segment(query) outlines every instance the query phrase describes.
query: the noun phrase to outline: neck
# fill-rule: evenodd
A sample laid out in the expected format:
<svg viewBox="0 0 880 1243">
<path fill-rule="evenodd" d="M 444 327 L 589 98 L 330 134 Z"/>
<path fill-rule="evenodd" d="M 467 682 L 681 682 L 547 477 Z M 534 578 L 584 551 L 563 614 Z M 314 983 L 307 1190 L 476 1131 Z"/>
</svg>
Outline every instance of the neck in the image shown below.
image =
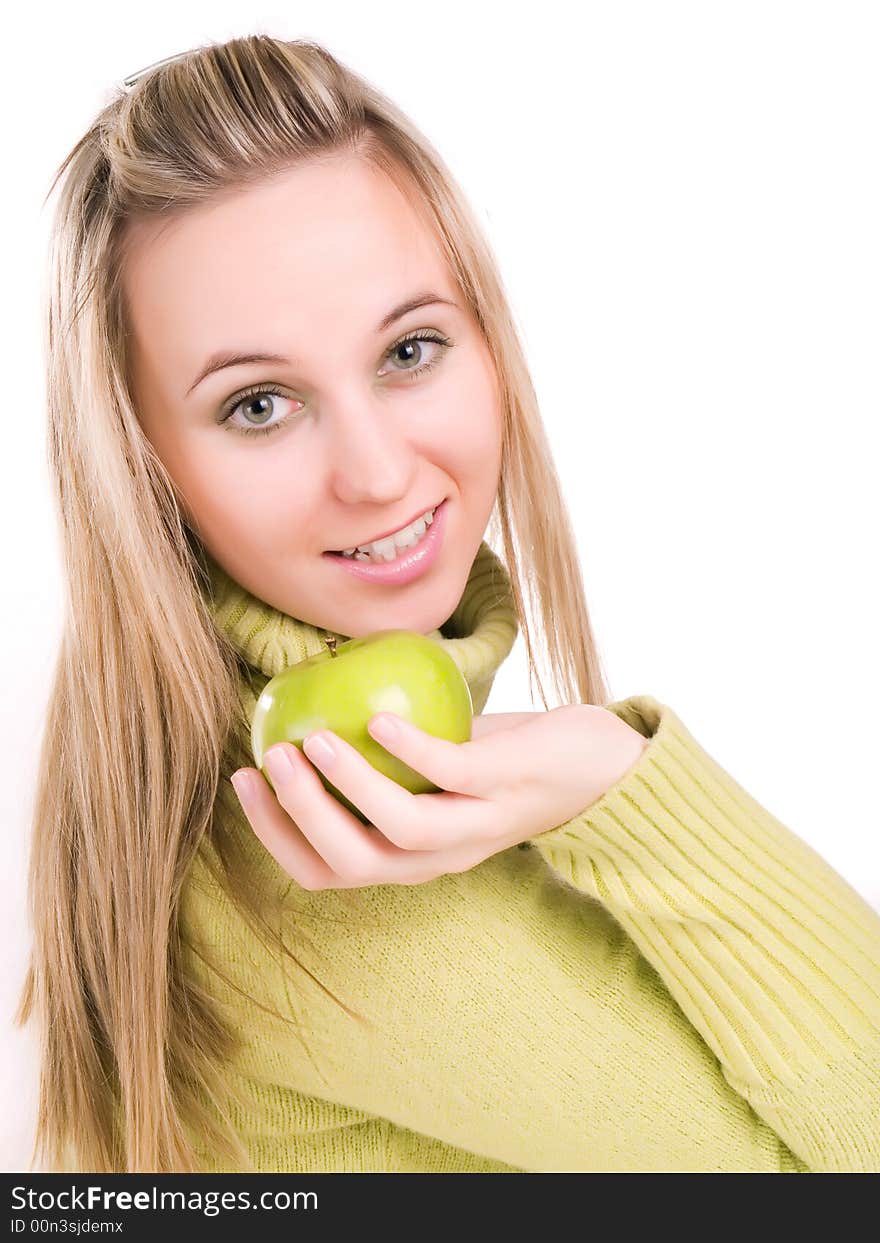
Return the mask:
<svg viewBox="0 0 880 1243">
<path fill-rule="evenodd" d="M 482 712 L 498 669 L 512 648 L 519 630 L 507 570 L 493 550 L 483 540 L 472 565 L 458 604 L 448 620 L 428 635 L 447 649 L 468 682 L 476 714 Z M 328 635 L 344 641 L 347 637 L 301 621 L 256 597 L 238 583 L 205 551 L 209 580 L 208 603 L 219 631 L 257 676 L 253 686 L 258 693 L 269 679 L 288 667 L 325 649 Z"/>
</svg>

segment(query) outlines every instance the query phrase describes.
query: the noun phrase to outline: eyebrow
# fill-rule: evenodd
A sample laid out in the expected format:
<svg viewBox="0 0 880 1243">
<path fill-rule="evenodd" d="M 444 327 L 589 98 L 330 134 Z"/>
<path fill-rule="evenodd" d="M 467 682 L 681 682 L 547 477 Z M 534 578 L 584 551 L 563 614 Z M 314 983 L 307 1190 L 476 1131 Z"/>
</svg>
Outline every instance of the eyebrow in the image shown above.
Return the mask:
<svg viewBox="0 0 880 1243">
<path fill-rule="evenodd" d="M 198 385 L 211 374 L 227 368 L 256 363 L 273 363 L 292 365 L 293 361 L 277 354 L 266 352 L 247 352 L 223 350 L 217 352 L 210 357 L 187 391 L 185 397 L 189 396 Z M 429 291 L 425 291 L 412 296 L 388 312 L 377 325 L 376 334 L 382 333 L 390 326 L 410 312 L 428 305 L 441 304 L 457 307 L 455 302 Z"/>
</svg>

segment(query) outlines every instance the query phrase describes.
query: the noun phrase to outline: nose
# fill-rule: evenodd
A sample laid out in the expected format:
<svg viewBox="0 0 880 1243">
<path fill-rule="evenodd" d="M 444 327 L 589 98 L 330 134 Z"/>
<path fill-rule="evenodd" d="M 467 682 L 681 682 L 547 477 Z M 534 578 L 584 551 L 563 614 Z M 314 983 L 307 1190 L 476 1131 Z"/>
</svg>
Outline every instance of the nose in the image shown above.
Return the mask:
<svg viewBox="0 0 880 1243">
<path fill-rule="evenodd" d="M 325 424 L 328 441 L 326 448 L 330 489 L 346 504 L 371 504 L 387 506 L 412 492 L 413 479 L 418 470 L 418 453 L 403 427 L 404 411 L 396 412 L 392 404 L 376 398 L 349 402 L 326 414 Z"/>
</svg>

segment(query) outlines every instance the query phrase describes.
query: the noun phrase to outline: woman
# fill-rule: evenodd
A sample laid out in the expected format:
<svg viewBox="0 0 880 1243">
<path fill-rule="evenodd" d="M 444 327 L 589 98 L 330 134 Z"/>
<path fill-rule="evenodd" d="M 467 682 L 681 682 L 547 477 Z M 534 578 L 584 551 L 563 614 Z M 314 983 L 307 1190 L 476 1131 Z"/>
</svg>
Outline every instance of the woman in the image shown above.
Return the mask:
<svg viewBox="0 0 880 1243">
<path fill-rule="evenodd" d="M 588 616 L 575 545 L 522 353 L 489 248 L 440 157 L 395 106 L 317 45 L 256 36 L 200 49 L 156 67 L 111 101 L 65 161 L 51 260 L 48 343 L 50 452 L 64 539 L 68 608 L 43 747 L 30 879 L 36 941 L 20 1014 L 40 1017 L 43 1044 L 37 1144 L 50 1169 L 102 1171 L 809 1171 L 880 1170 L 880 919 L 837 873 L 740 787 L 700 746 L 670 708 L 645 695 L 610 704 Z M 520 627 L 537 677 L 524 600 L 532 595 L 562 708 L 542 712 L 475 716 L 472 741 L 457 746 L 407 726 L 378 740 L 442 790 L 412 798 L 326 730 L 332 757 L 284 746 L 270 786 L 249 753 L 250 716 L 268 678 L 337 639 L 395 626 L 429 634 L 457 660 L 479 714 Z M 319 769 L 371 820 L 367 828 L 324 789 Z M 504 561 L 482 540 L 490 517 L 500 530 Z"/>
</svg>

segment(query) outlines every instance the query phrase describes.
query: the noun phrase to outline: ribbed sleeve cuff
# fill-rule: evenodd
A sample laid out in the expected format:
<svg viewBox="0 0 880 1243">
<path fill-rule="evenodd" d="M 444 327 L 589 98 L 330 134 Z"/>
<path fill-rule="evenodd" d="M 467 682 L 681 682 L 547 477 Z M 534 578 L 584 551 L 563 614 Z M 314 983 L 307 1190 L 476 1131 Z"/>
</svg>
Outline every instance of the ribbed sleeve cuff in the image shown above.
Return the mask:
<svg viewBox="0 0 880 1243">
<path fill-rule="evenodd" d="M 801 1153 L 813 1142 L 801 1135 L 804 1125 L 824 1144 L 830 1131 L 851 1163 L 854 1148 L 864 1155 L 866 1169 L 880 1166 L 880 916 L 820 855 L 758 803 L 699 745 L 672 710 L 649 696 L 636 696 L 607 708 L 651 740 L 634 766 L 594 804 L 565 823 L 532 839 L 548 863 L 569 883 L 602 903 L 638 945 L 689 1019 L 720 1060 L 727 1081 L 788 1139 L 796 1132 Z M 828 1147 L 811 1153 L 820 1168 L 835 1168 Z"/>
</svg>

